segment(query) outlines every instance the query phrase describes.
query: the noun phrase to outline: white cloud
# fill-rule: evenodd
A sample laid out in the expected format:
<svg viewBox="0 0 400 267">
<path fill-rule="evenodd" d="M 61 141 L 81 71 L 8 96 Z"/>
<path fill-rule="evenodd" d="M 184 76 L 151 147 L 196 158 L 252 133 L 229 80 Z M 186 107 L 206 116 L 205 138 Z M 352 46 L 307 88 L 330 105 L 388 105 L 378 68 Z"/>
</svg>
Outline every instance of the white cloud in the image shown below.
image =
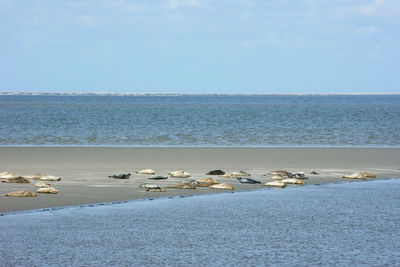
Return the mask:
<svg viewBox="0 0 400 267">
<path fill-rule="evenodd" d="M 171 9 L 175 9 L 181 7 L 189 6 L 190 7 L 200 7 L 200 3 L 199 0 L 170 0 L 166 3 L 165 8 L 171 10 Z"/>
<path fill-rule="evenodd" d="M 382 7 L 383 9 L 384 4 L 384 0 L 373 0 L 372 2 L 366 5 L 359 6 L 358 11 L 362 14 L 369 15 L 373 15 L 377 13 Z"/>
</svg>

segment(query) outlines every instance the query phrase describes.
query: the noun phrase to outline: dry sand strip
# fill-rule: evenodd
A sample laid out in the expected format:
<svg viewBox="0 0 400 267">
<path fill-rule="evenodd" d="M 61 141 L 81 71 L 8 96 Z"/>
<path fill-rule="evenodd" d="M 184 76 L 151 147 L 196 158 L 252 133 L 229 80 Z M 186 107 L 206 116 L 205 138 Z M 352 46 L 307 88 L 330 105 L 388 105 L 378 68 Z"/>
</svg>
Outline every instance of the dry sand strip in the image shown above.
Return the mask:
<svg viewBox="0 0 400 267">
<path fill-rule="evenodd" d="M 242 170 L 250 173 L 252 179 L 258 180 L 264 183 L 272 180 L 264 173 L 275 170 L 287 170 L 292 172 L 303 171 L 310 178 L 305 180 L 305 184 L 317 184 L 342 181 L 341 176 L 347 174 L 360 171 L 367 171 L 377 174 L 377 179 L 396 178 L 400 177 L 400 148 L 202 148 L 138 148 L 106 147 L 0 147 L 0 171 L 10 171 L 23 175 L 38 173 L 57 175 L 63 178 L 58 182 L 48 182 L 60 191 L 55 195 L 47 195 L 41 194 L 37 197 L 25 198 L 3 196 L 11 191 L 24 190 L 36 191 L 33 181 L 29 184 L 0 183 L 0 213 L 54 207 L 139 199 L 167 196 L 202 194 L 221 192 L 215 189 L 199 188 L 195 190 L 185 189 L 168 189 L 164 192 L 147 192 L 138 186 L 143 183 L 150 183 L 164 186 L 194 179 L 212 177 L 222 183 L 229 183 L 235 187 L 235 191 L 261 189 L 260 185 L 241 184 L 235 178 L 225 178 L 205 175 L 208 171 L 219 169 L 229 172 Z M 191 178 L 170 178 L 166 180 L 154 181 L 147 179 L 150 175 L 141 175 L 134 172 L 149 168 L 154 169 L 157 175 L 166 176 L 170 171 L 179 170 L 185 170 L 191 174 Z M 109 175 L 129 172 L 133 175 L 128 180 L 109 179 Z M 317 171 L 320 175 L 310 175 L 310 171 Z"/>
</svg>

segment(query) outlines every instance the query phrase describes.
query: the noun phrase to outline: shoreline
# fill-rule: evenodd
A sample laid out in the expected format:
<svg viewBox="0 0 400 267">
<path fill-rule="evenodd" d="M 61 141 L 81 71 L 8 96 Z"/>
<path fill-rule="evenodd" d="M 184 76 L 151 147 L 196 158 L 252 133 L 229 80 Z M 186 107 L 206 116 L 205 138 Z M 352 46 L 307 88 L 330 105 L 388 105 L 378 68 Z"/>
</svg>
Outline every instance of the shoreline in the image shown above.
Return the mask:
<svg viewBox="0 0 400 267">
<path fill-rule="evenodd" d="M 207 188 L 198 188 L 194 190 L 169 189 L 165 192 L 154 193 L 146 192 L 137 186 L 142 183 L 150 183 L 162 186 L 211 176 L 223 183 L 233 184 L 235 191 L 249 191 L 263 187 L 256 185 L 241 184 L 235 179 L 204 175 L 209 171 L 220 168 L 226 172 L 243 170 L 250 173 L 252 178 L 264 183 L 272 180 L 262 174 L 271 171 L 281 169 L 293 172 L 304 171 L 309 178 L 305 184 L 321 184 L 352 180 L 339 178 L 343 175 L 361 171 L 375 172 L 377 179 L 400 178 L 399 148 L 376 148 L 274 147 L 171 147 L 10 147 L 0 146 L 0 171 L 10 171 L 22 175 L 38 173 L 57 175 L 62 177 L 61 182 L 49 182 L 60 191 L 55 195 L 40 195 L 34 198 L 22 198 L 4 197 L 5 193 L 24 189 L 35 192 L 34 183 L 20 184 L 0 183 L 0 214 L 13 212 L 62 207 L 99 204 L 143 199 L 210 194 L 229 191 L 214 190 Z M 148 168 L 156 170 L 156 175 L 165 175 L 171 171 L 182 169 L 192 174 L 191 178 L 169 178 L 165 181 L 156 181 L 148 180 L 149 175 L 138 175 L 133 172 Z M 132 172 L 130 180 L 119 180 L 106 178 L 109 174 Z M 317 171 L 320 175 L 308 174 L 312 170 Z"/>
</svg>

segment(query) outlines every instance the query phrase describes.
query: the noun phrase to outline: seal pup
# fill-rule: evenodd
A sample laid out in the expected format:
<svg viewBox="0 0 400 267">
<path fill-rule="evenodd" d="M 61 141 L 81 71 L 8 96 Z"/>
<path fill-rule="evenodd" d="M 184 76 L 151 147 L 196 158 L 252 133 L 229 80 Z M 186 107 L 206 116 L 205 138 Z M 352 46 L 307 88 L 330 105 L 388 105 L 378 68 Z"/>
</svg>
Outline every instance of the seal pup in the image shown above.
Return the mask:
<svg viewBox="0 0 400 267">
<path fill-rule="evenodd" d="M 319 175 L 319 173 L 315 171 L 311 171 L 310 174 L 315 175 Z"/>
<path fill-rule="evenodd" d="M 264 184 L 260 184 L 263 186 L 274 187 L 280 188 L 284 188 L 286 185 L 286 184 L 280 181 L 271 181 L 273 182 L 268 182 Z"/>
<path fill-rule="evenodd" d="M 226 183 L 223 183 L 219 184 L 215 184 L 208 187 L 212 189 L 228 190 L 232 190 L 236 189 L 231 185 Z"/>
<path fill-rule="evenodd" d="M 214 170 L 209 172 L 205 175 L 223 175 L 226 173 L 224 171 L 220 170 Z"/>
<path fill-rule="evenodd" d="M 57 194 L 58 192 L 58 190 L 52 187 L 47 187 L 45 188 L 39 188 L 37 189 L 37 193 L 52 194 Z"/>
<path fill-rule="evenodd" d="M 146 174 L 151 175 L 155 174 L 155 171 L 151 169 L 143 169 L 145 170 L 137 171 L 136 174 Z"/>
<path fill-rule="evenodd" d="M 0 175 L 0 179 L 15 178 L 20 177 L 20 176 L 12 172 L 4 171 L 5 172 L 1 172 Z"/>
<path fill-rule="evenodd" d="M 109 176 L 108 177 L 108 178 L 121 179 L 129 179 L 129 178 L 131 174 L 129 173 L 125 174 L 121 174 L 115 175 L 116 174 Z"/>
<path fill-rule="evenodd" d="M 240 183 L 255 184 L 261 184 L 261 182 L 259 181 L 254 180 L 249 178 L 237 177 L 237 179 Z"/>
<path fill-rule="evenodd" d="M 35 185 L 33 186 L 41 188 L 46 188 L 51 187 L 51 185 L 43 181 L 42 181 L 35 183 Z"/>
<path fill-rule="evenodd" d="M 186 171 L 180 170 L 176 171 L 174 171 L 169 173 L 170 176 L 176 178 L 187 178 L 191 176 L 190 174 L 185 172 Z"/>
<path fill-rule="evenodd" d="M 165 176 L 156 176 L 154 177 L 150 177 L 147 179 L 158 180 L 164 180 L 168 179 L 168 176 L 163 177 Z"/>
<path fill-rule="evenodd" d="M 37 194 L 26 190 L 19 190 L 21 191 L 17 191 L 11 192 L 6 194 L 5 196 L 16 197 L 37 197 Z"/>
<path fill-rule="evenodd" d="M 19 176 L 19 177 L 12 178 L 8 178 L 4 181 L 1 182 L 5 183 L 30 183 L 30 181 L 26 179 Z"/>
<path fill-rule="evenodd" d="M 372 173 L 364 172 L 357 172 L 355 173 L 354 173 L 350 175 L 346 175 L 342 176 L 342 178 L 353 179 L 361 179 L 372 178 L 376 178 L 376 175 Z"/>
</svg>

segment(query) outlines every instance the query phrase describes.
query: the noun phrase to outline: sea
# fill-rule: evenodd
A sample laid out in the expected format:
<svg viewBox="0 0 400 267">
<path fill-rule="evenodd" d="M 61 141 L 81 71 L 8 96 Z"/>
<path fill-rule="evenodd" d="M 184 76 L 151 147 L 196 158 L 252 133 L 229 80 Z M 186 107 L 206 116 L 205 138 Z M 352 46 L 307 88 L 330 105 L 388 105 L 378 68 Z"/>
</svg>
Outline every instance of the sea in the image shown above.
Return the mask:
<svg viewBox="0 0 400 267">
<path fill-rule="evenodd" d="M 400 94 L 386 95 L 235 95 L 213 94 L 204 95 L 154 94 L 101 94 L 73 93 L 69 94 L 31 93 L 1 93 L 0 98 L 0 146 L 88 146 L 177 147 L 271 147 L 279 146 L 300 147 L 400 147 Z"/>
<path fill-rule="evenodd" d="M 256 191 L 182 197 L 172 197 L 73 207 L 57 208 L 7 214 L 0 217 L 0 266 L 400 266 L 400 179 L 361 182 L 314 185 L 281 189 L 261 189 Z"/>
<path fill-rule="evenodd" d="M 170 197 L 46 209 L 0 214 L 0 266 L 400 266 L 400 179 L 348 182 L 298 187 L 292 186 L 283 190 L 265 188 L 253 191 L 180 197 Z M 251 95 L 93 94 L 63 94 L 1 93 L 0 98 L 0 146 L 44 146 L 112 146 L 135 147 L 400 147 L 400 95 Z"/>
</svg>

